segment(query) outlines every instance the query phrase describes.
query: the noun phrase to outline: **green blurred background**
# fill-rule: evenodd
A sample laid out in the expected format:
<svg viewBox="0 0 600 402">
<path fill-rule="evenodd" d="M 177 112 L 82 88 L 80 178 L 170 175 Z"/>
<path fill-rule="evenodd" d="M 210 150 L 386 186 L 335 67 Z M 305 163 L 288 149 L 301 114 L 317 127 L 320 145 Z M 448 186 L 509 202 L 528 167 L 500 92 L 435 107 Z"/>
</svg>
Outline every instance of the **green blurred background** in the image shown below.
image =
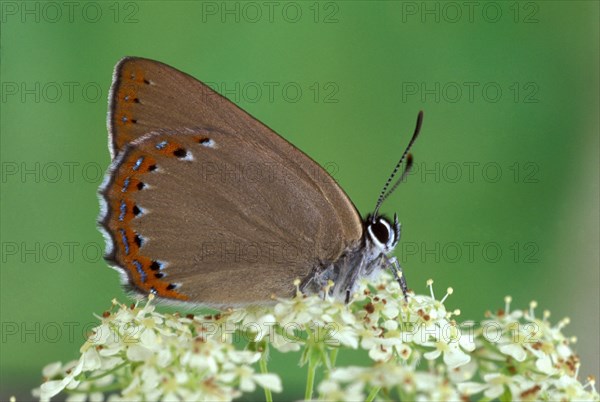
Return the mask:
<svg viewBox="0 0 600 402">
<path fill-rule="evenodd" d="M 41 368 L 51 361 L 75 359 L 84 333 L 114 297 L 125 300 L 116 275 L 99 256 L 103 241 L 95 225 L 98 208 L 96 191 L 109 160 L 105 123 L 107 94 L 114 64 L 125 55 L 145 56 L 168 63 L 209 83 L 321 163 L 327 165 L 363 214 L 370 212 L 381 187 L 412 132 L 418 109 L 426 111 L 422 135 L 414 148 L 417 169 L 382 208 L 385 213 L 399 212 L 404 236 L 395 253 L 403 263 L 410 287 L 424 293 L 426 280 L 433 277 L 438 295 L 451 285 L 455 291 L 446 306 L 462 309 L 462 318 L 479 320 L 487 309 L 501 308 L 505 294 L 513 295 L 514 307 L 526 307 L 532 298 L 539 302 L 539 311 L 550 309 L 553 321 L 569 315 L 572 323 L 564 331 L 579 338 L 576 348 L 583 357 L 582 376 L 599 373 L 599 160 L 599 2 L 590 2 L 438 2 L 356 1 L 340 2 L 196 2 L 188 1 L 88 2 L 3 2 L 1 6 L 1 241 L 2 245 L 0 401 L 16 394 L 18 400 L 30 400 L 30 389 L 40 384 Z M 285 398 L 300 397 L 306 371 L 275 355 L 271 368 L 284 374 Z"/>
</svg>

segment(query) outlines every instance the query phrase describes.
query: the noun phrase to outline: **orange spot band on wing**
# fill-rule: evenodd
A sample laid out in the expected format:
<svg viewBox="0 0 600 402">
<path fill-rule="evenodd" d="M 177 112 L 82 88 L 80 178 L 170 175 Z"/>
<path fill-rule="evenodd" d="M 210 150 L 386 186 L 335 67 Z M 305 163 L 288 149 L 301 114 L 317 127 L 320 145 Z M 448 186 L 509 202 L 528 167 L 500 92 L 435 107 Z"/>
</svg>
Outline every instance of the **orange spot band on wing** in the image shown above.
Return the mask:
<svg viewBox="0 0 600 402">
<path fill-rule="evenodd" d="M 161 272 L 162 264 L 142 254 L 144 242 L 144 233 L 137 233 L 131 226 L 132 222 L 139 216 L 144 214 L 143 205 L 138 206 L 131 196 L 138 191 L 144 191 L 143 176 L 147 174 L 152 174 L 157 168 L 157 163 L 155 159 L 134 149 L 123 161 L 116 172 L 113 184 L 106 195 L 111 218 L 108 225 L 115 238 L 115 257 L 128 272 L 136 287 L 149 293 L 154 293 L 161 297 L 186 301 L 189 297 L 177 291 L 175 286 L 168 281 L 168 272 Z"/>
</svg>

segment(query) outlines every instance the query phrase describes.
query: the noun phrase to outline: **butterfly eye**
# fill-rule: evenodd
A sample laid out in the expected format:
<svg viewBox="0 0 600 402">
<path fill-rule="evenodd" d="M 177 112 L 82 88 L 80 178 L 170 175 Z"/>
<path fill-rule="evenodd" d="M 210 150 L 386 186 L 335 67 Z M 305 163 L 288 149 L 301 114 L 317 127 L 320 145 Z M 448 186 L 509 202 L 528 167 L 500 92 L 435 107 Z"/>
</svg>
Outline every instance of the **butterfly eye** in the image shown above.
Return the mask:
<svg viewBox="0 0 600 402">
<path fill-rule="evenodd" d="M 395 245 L 397 241 L 396 234 L 393 229 L 391 224 L 386 220 L 382 218 L 378 218 L 376 222 L 369 225 L 368 227 L 368 231 L 373 242 L 386 251 L 390 251 Z"/>
<path fill-rule="evenodd" d="M 374 235 L 379 242 L 383 244 L 387 243 L 390 237 L 390 229 L 388 225 L 387 225 L 380 219 L 372 226 L 372 230 Z"/>
</svg>

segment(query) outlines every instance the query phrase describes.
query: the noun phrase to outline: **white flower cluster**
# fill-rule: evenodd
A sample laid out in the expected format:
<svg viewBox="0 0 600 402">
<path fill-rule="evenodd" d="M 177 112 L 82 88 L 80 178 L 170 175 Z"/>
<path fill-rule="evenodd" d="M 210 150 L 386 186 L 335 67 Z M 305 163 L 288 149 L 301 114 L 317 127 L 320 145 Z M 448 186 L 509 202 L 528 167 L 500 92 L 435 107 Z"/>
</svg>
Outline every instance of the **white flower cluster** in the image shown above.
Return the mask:
<svg viewBox="0 0 600 402">
<path fill-rule="evenodd" d="M 252 392 L 258 386 L 275 391 L 281 391 L 281 382 L 276 374 L 256 373 L 253 366 L 261 357 L 260 351 L 236 350 L 232 343 L 203 333 L 207 326 L 192 316 L 182 317 L 178 315 L 159 314 L 150 300 L 142 308 L 136 305 L 126 306 L 113 301 L 113 308 L 98 318 L 103 322 L 95 328 L 80 350 L 81 356 L 79 360 L 62 366 L 56 362 L 44 368 L 43 374 L 48 380 L 34 394 L 40 396 L 41 401 L 46 401 L 64 389 L 73 391 L 69 397 L 68 401 L 85 401 L 88 394 L 91 401 L 103 401 L 102 392 L 120 391 L 110 396 L 109 401 L 137 401 L 160 400 L 166 401 L 221 400 L 231 400 L 245 392 Z M 220 317 L 210 316 L 205 322 L 215 323 Z"/>
<path fill-rule="evenodd" d="M 80 360 L 63 365 L 54 362 L 43 370 L 45 382 L 33 393 L 45 402 L 65 389 L 69 401 L 102 401 L 107 393 L 109 401 L 178 400 L 230 400 L 259 387 L 264 389 L 266 401 L 272 400 L 271 392 L 281 392 L 282 385 L 278 374 L 268 372 L 267 359 L 270 348 L 282 353 L 301 351 L 300 364 L 309 366 L 304 399 L 312 399 L 315 388 L 321 400 L 374 400 L 378 398 L 423 401 L 480 398 L 510 400 L 600 400 L 591 378 L 584 385 L 577 379 L 579 362 L 569 345 L 574 340 L 565 338 L 561 331 L 567 319 L 552 327 L 545 312 L 542 319 L 535 319 L 535 302 L 528 312 L 510 311 L 510 298 L 506 300 L 505 308 L 479 324 L 456 322 L 454 318 L 460 311 L 447 312 L 443 304 L 451 290 L 439 302 L 434 298 L 432 281 L 428 281 L 431 296 L 411 295 L 406 303 L 397 283 L 386 274 L 376 282 L 364 285 L 349 304 L 298 293 L 294 298 L 281 300 L 274 306 L 229 310 L 216 315 L 200 317 L 157 313 L 151 298 L 144 306 L 126 306 L 113 301 L 113 307 L 98 318 L 102 321 L 82 347 Z M 365 350 L 365 366 L 335 366 L 338 352 L 351 349 Z M 315 387 L 315 371 L 324 368 L 322 379 Z"/>
<path fill-rule="evenodd" d="M 585 400 L 596 401 L 600 399 L 595 389 L 595 380 L 591 377 L 585 385 L 577 380 L 580 365 L 578 356 L 572 351 L 570 344 L 576 342 L 576 338 L 566 338 L 561 332 L 563 327 L 570 322 L 567 317 L 554 326 L 548 321 L 551 312 L 544 311 L 541 319 L 536 318 L 535 311 L 538 302 L 532 301 L 528 311 L 515 310 L 511 312 L 511 297 L 505 297 L 505 308 L 494 314 L 488 311 L 486 319 L 476 333 L 478 372 L 482 382 L 465 382 L 458 384 L 458 390 L 469 395 L 483 393 L 486 398 L 492 399 L 507 395 L 516 400 L 539 400 L 558 401 Z"/>
</svg>

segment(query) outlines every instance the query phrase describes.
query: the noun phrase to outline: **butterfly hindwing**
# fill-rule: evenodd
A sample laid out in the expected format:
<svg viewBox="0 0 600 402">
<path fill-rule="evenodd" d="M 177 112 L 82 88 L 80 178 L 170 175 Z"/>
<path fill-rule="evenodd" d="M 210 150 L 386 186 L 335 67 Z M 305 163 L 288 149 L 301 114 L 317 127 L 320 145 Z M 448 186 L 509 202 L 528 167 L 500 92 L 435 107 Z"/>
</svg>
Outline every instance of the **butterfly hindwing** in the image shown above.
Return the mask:
<svg viewBox="0 0 600 402">
<path fill-rule="evenodd" d="M 107 182 L 102 191 L 108 210 L 100 222 L 112 239 L 113 247 L 107 259 L 126 274 L 128 284 L 141 293 L 153 292 L 161 297 L 217 306 L 266 302 L 273 296 L 285 297 L 293 293 L 293 280 L 305 277 L 314 267 L 337 259 L 347 247 L 357 242 L 361 236 L 360 220 L 352 205 L 329 175 L 323 176 L 300 151 L 293 160 L 289 160 L 289 144 L 284 141 L 266 148 L 263 141 L 251 141 L 248 132 L 224 133 L 216 130 L 189 129 L 176 131 L 163 130 L 148 134 L 124 146 L 112 165 Z M 357 227 L 347 225 L 344 214 L 356 213 Z M 347 206 L 340 213 L 335 202 Z"/>
</svg>

